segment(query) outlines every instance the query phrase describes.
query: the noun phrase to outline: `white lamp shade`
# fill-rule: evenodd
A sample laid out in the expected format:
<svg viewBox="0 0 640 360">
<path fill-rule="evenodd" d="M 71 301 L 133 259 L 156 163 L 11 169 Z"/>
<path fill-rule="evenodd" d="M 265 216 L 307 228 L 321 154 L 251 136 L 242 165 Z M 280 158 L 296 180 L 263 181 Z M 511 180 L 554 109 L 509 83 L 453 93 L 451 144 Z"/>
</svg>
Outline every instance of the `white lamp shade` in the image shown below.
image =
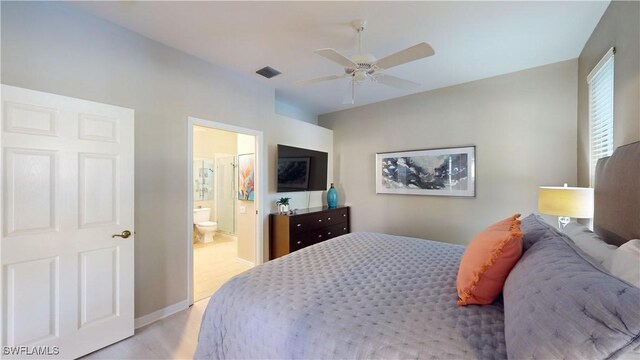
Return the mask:
<svg viewBox="0 0 640 360">
<path fill-rule="evenodd" d="M 564 217 L 583 218 L 589 218 L 593 217 L 593 188 L 568 187 L 539 187 L 538 210 L 540 213 Z"/>
</svg>

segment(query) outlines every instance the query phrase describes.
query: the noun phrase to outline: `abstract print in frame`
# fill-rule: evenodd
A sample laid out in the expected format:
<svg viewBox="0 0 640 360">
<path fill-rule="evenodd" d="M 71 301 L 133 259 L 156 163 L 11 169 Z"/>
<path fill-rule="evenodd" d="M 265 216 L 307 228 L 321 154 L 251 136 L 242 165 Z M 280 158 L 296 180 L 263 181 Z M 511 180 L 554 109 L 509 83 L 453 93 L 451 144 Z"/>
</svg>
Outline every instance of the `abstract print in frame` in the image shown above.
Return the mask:
<svg viewBox="0 0 640 360">
<path fill-rule="evenodd" d="M 383 153 L 376 153 L 376 193 L 383 194 L 430 195 L 442 196 L 475 197 L 475 145 L 466 147 L 446 148 L 423 150 Z"/>
<path fill-rule="evenodd" d="M 254 178 L 255 158 L 255 154 L 243 154 L 238 156 L 238 174 L 239 178 L 238 185 L 238 199 L 241 200 L 254 201 Z"/>
</svg>

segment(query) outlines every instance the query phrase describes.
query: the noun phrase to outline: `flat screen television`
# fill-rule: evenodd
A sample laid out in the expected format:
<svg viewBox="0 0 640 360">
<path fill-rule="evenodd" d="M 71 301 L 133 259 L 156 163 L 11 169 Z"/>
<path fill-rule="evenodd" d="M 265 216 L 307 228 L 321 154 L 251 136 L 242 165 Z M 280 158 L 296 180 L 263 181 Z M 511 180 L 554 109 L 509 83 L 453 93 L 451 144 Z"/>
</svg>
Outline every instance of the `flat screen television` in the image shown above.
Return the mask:
<svg viewBox="0 0 640 360">
<path fill-rule="evenodd" d="M 307 191 L 322 191 L 327 189 L 327 181 L 328 153 L 282 145 L 278 145 L 277 182 L 277 192 L 284 192 Z"/>
</svg>

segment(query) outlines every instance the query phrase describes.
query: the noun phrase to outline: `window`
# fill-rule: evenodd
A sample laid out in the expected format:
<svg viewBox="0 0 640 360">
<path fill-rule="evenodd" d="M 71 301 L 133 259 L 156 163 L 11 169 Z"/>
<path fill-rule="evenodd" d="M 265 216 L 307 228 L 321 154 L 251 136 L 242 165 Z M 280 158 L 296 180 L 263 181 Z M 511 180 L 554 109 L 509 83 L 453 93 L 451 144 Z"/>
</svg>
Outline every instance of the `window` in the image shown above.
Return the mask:
<svg viewBox="0 0 640 360">
<path fill-rule="evenodd" d="M 587 78 L 589 90 L 589 108 L 590 130 L 590 184 L 593 186 L 596 164 L 598 159 L 612 155 L 614 145 L 613 141 L 614 101 L 614 59 L 615 49 L 611 48 L 590 73 Z"/>
</svg>

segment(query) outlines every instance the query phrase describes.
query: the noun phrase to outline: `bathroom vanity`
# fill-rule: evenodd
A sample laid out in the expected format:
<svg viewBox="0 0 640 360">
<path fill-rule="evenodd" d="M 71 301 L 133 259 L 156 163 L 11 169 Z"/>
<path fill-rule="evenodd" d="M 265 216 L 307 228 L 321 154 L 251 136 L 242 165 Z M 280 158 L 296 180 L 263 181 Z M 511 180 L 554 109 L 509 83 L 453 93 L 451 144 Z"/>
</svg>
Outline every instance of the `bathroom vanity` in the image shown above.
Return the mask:
<svg viewBox="0 0 640 360">
<path fill-rule="evenodd" d="M 349 219 L 350 207 L 344 207 L 330 208 L 323 207 L 319 208 L 314 208 L 297 210 L 295 214 L 270 214 L 270 236 L 269 240 L 270 250 L 269 260 L 277 258 L 303 248 L 350 232 Z"/>
</svg>

